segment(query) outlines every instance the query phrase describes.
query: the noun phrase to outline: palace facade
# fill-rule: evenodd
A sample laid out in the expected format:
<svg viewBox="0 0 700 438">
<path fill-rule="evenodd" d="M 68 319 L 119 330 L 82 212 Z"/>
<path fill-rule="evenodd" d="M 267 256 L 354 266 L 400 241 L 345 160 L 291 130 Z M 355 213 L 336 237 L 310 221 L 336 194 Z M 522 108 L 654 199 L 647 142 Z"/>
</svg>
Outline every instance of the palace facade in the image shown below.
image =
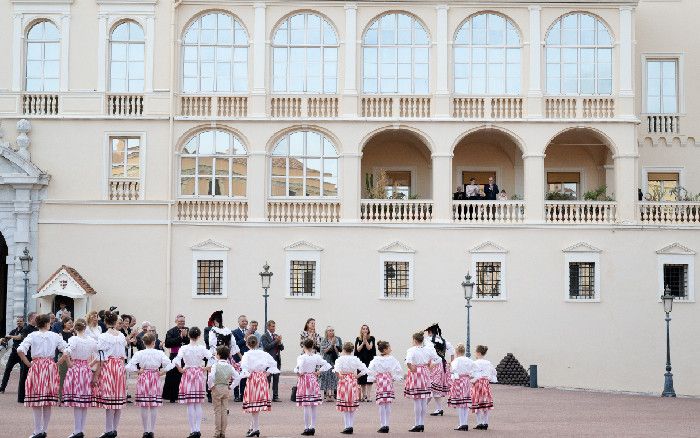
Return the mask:
<svg viewBox="0 0 700 438">
<path fill-rule="evenodd" d="M 511 352 L 525 365 L 538 364 L 541 385 L 646 392 L 661 391 L 665 364 L 664 289 L 676 296 L 671 325 L 673 370 L 678 394 L 700 395 L 697 373 L 700 312 L 695 296 L 694 261 L 700 248 L 700 127 L 700 85 L 690 79 L 700 68 L 700 37 L 693 31 L 700 4 L 692 0 L 432 1 L 4 0 L 0 6 L 0 156 L 0 221 L 7 280 L 1 293 L 2 327 L 11 327 L 25 306 L 24 277 L 19 258 L 26 246 L 33 259 L 28 275 L 28 308 L 48 311 L 62 298 L 77 310 L 114 307 L 156 324 L 162 334 L 178 312 L 187 315 L 189 325 L 204 325 L 211 311 L 223 309 L 225 322 L 233 326 L 239 313 L 262 322 L 264 302 L 259 273 L 266 261 L 273 273 L 268 312 L 286 339 L 284 369 L 292 368 L 298 336 L 307 317 L 316 317 L 320 332 L 329 324 L 344 338 L 354 337 L 364 322 L 400 356 L 413 332 L 439 321 L 448 340 L 456 344 L 466 338 L 466 308 L 461 283 L 468 272 L 475 282 L 471 322 L 472 344 L 487 344 L 492 362 Z M 492 177 L 502 192 L 499 198 L 461 197 L 473 177 L 481 193 Z"/>
</svg>

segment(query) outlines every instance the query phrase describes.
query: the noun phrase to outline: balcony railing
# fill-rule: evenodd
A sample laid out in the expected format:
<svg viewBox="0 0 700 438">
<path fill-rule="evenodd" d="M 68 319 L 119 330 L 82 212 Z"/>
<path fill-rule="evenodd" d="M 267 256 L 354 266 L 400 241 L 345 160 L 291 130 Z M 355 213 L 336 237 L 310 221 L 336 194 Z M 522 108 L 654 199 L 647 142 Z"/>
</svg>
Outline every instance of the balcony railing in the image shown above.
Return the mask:
<svg viewBox="0 0 700 438">
<path fill-rule="evenodd" d="M 210 117 L 214 116 L 226 118 L 239 118 L 248 116 L 248 96 L 223 95 L 182 95 L 180 98 L 180 115 L 188 117 Z"/>
<path fill-rule="evenodd" d="M 616 222 L 617 206 L 617 202 L 599 201 L 545 201 L 545 221 L 549 223 L 560 224 L 610 224 Z"/>
<path fill-rule="evenodd" d="M 453 210 L 453 221 L 457 223 L 492 224 L 514 224 L 523 223 L 525 211 L 525 203 L 522 201 L 453 201 L 452 212 Z"/>
<path fill-rule="evenodd" d="M 360 98 L 360 116 L 368 118 L 389 118 L 393 117 L 410 118 L 431 118 L 431 96 L 389 96 L 367 95 Z"/>
<path fill-rule="evenodd" d="M 676 134 L 680 133 L 680 125 L 679 127 L 680 117 L 678 114 L 651 114 L 646 116 L 647 120 L 647 132 L 655 134 Z"/>
<path fill-rule="evenodd" d="M 639 202 L 640 220 L 643 224 L 662 225 L 700 225 L 700 202 Z"/>
<path fill-rule="evenodd" d="M 433 200 L 385 200 L 361 199 L 360 209 L 361 221 L 368 223 L 426 223 L 432 221 L 433 204 Z"/>
<path fill-rule="evenodd" d="M 130 117 L 135 117 L 142 116 L 144 111 L 144 96 L 141 94 L 107 94 L 107 114 L 111 116 Z"/>
<path fill-rule="evenodd" d="M 124 178 L 122 179 L 111 179 L 109 182 L 109 200 L 128 201 L 139 200 L 140 183 L 139 179 L 128 179 Z"/>
<path fill-rule="evenodd" d="M 247 220 L 248 212 L 247 200 L 228 200 L 206 199 L 182 199 L 177 201 L 176 208 L 176 220 L 183 221 L 208 222 L 242 222 Z"/>
<path fill-rule="evenodd" d="M 340 201 L 316 200 L 270 200 L 267 204 L 267 218 L 269 222 L 314 223 L 326 223 L 339 222 L 340 218 Z"/>
<path fill-rule="evenodd" d="M 467 119 L 522 119 L 524 116 L 524 99 L 521 97 L 507 96 L 505 97 L 454 97 L 452 103 L 453 107 L 452 112 L 453 117 Z"/>
<path fill-rule="evenodd" d="M 59 95 L 52 93 L 24 93 L 22 96 L 22 112 L 24 115 L 43 116 L 54 116 L 59 114 Z"/>
<path fill-rule="evenodd" d="M 273 96 L 269 98 L 269 105 L 268 114 L 273 118 L 299 118 L 303 117 L 312 118 L 333 118 L 338 117 L 339 111 L 339 98 L 336 96 L 313 96 L 309 97 L 299 96 Z"/>
<path fill-rule="evenodd" d="M 615 117 L 615 99 L 602 97 L 548 97 L 544 99 L 545 111 L 545 117 L 551 119 L 610 119 Z"/>
</svg>

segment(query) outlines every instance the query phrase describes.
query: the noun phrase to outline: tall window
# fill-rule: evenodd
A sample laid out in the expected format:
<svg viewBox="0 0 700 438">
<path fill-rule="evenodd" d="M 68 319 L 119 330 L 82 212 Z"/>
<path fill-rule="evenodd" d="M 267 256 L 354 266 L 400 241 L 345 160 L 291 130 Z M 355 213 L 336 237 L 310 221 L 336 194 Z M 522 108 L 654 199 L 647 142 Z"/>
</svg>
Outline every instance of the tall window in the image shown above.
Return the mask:
<svg viewBox="0 0 700 438">
<path fill-rule="evenodd" d="M 484 13 L 471 17 L 458 30 L 455 38 L 454 55 L 454 83 L 455 93 L 466 94 L 487 94 L 491 95 L 506 94 L 512 95 L 519 94 L 521 89 L 521 47 L 520 36 L 513 23 L 505 17 L 491 13 Z"/>
<path fill-rule="evenodd" d="M 501 281 L 501 262 L 480 262 L 476 261 L 476 298 L 498 298 L 501 294 L 501 289 L 500 285 Z"/>
<path fill-rule="evenodd" d="M 565 16 L 556 21 L 547 34 L 545 54 L 546 58 L 546 90 L 549 95 L 612 95 L 612 52 L 613 40 L 606 26 L 593 15 L 582 13 L 574 13 Z"/>
<path fill-rule="evenodd" d="M 111 149 L 111 179 L 118 179 L 139 178 L 140 174 L 140 137 L 110 137 Z"/>
<path fill-rule="evenodd" d="M 51 21 L 40 21 L 32 26 L 27 35 L 26 51 L 25 82 L 26 91 L 31 92 L 55 92 L 59 90 L 60 56 L 60 35 L 56 26 Z"/>
<path fill-rule="evenodd" d="M 144 83 L 145 69 L 144 65 L 145 53 L 145 41 L 143 29 L 136 22 L 130 21 L 126 21 L 117 26 L 112 32 L 110 40 L 110 92 L 140 93 L 144 91 Z"/>
<path fill-rule="evenodd" d="M 248 85 L 248 36 L 241 24 L 233 16 L 219 12 L 206 14 L 196 19 L 185 32 L 183 39 L 183 92 L 187 93 L 228 92 L 246 92 Z"/>
<path fill-rule="evenodd" d="M 332 94 L 337 92 L 338 41 L 336 33 L 332 25 L 322 17 L 311 13 L 302 13 L 291 16 L 282 22 L 274 34 L 272 45 L 273 55 L 273 92 L 304 93 L 327 93 Z"/>
<path fill-rule="evenodd" d="M 247 152 L 241 141 L 234 135 L 224 130 L 208 130 L 199 133 L 190 139 L 185 145 L 181 155 L 180 166 L 180 195 L 185 196 L 219 196 L 223 197 L 246 196 Z"/>
<path fill-rule="evenodd" d="M 647 112 L 654 114 L 666 114 L 678 112 L 678 77 L 677 60 L 649 60 L 647 63 Z"/>
<path fill-rule="evenodd" d="M 288 196 L 292 197 L 309 196 L 333 197 L 338 195 L 338 154 L 332 141 L 320 133 L 312 131 L 297 131 L 284 136 L 276 145 L 272 153 L 271 166 L 271 196 Z"/>
<path fill-rule="evenodd" d="M 381 16 L 373 22 L 366 31 L 363 37 L 363 89 L 365 93 L 382 93 L 425 94 L 429 93 L 429 57 L 430 41 L 428 33 L 421 23 L 412 16 L 402 13 L 392 13 Z"/>
</svg>

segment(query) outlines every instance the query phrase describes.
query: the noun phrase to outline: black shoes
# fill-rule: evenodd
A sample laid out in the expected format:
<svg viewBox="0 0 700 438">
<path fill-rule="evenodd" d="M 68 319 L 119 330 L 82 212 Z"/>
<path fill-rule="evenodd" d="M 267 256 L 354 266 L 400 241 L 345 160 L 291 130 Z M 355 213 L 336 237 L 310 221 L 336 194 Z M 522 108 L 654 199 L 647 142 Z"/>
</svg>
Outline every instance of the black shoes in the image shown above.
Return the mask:
<svg viewBox="0 0 700 438">
<path fill-rule="evenodd" d="M 301 435 L 306 436 L 314 436 L 315 434 L 315 428 L 311 428 L 309 429 L 305 429 L 301 434 Z"/>
<path fill-rule="evenodd" d="M 117 436 L 117 431 L 112 431 L 110 432 L 106 432 L 98 438 L 116 438 Z M 40 438 L 44 438 L 45 436 L 44 437 L 40 437 Z"/>
<path fill-rule="evenodd" d="M 345 428 L 342 432 L 341 430 L 341 434 L 353 434 L 353 427 L 349 427 L 347 428 Z"/>
<path fill-rule="evenodd" d="M 460 431 L 468 431 L 468 425 L 462 425 L 457 428 L 456 428 L 453 430 Z"/>
<path fill-rule="evenodd" d="M 407 431 L 411 432 L 424 432 L 424 425 L 417 425 Z"/>
<path fill-rule="evenodd" d="M 46 432 L 41 432 L 39 433 L 34 435 L 30 438 L 46 438 L 47 436 Z"/>
<path fill-rule="evenodd" d="M 242 397 L 235 397 L 234 400 L 234 402 L 242 402 Z"/>
<path fill-rule="evenodd" d="M 444 411 L 442 410 L 438 410 L 440 411 L 436 411 L 430 414 L 430 416 L 442 416 L 444 415 Z"/>
<path fill-rule="evenodd" d="M 143 433 L 142 438 L 154 438 L 154 433 L 152 432 L 144 432 L 144 435 Z"/>
<path fill-rule="evenodd" d="M 259 437 L 260 435 L 260 431 L 258 430 L 254 431 L 250 430 L 246 435 L 246 437 Z"/>
<path fill-rule="evenodd" d="M 478 430 L 487 430 L 488 428 L 488 424 L 479 424 L 473 429 Z"/>
<path fill-rule="evenodd" d="M 272 402 L 281 402 L 280 398 L 278 397 L 273 397 Z"/>
<path fill-rule="evenodd" d="M 201 436 L 201 432 L 197 431 L 198 432 L 193 432 L 189 434 L 187 438 L 200 438 Z"/>
<path fill-rule="evenodd" d="M 381 428 L 376 431 L 379 433 L 389 433 L 389 427 L 387 426 L 382 426 Z"/>
<path fill-rule="evenodd" d="M 69 438 L 84 438 L 84 434 L 83 432 L 79 432 L 70 436 Z"/>
</svg>

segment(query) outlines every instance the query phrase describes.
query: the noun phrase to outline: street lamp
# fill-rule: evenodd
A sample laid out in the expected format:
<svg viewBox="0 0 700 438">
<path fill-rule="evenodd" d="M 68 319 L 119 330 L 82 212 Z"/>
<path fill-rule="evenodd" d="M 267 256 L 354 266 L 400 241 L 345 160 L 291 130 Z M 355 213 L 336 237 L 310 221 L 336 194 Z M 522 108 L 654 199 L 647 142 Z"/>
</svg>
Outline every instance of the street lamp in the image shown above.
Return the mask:
<svg viewBox="0 0 700 438">
<path fill-rule="evenodd" d="M 28 293 L 28 286 L 29 280 L 28 275 L 31 269 L 31 263 L 33 259 L 30 255 L 27 246 L 24 250 L 22 256 L 18 256 L 21 263 L 21 269 L 24 274 L 24 309 L 23 314 L 26 322 L 27 320 L 27 315 Z"/>
<path fill-rule="evenodd" d="M 673 375 L 671 372 L 672 368 L 670 358 L 670 340 L 669 327 L 671 319 L 670 316 L 672 309 L 674 297 L 671 293 L 670 287 L 666 285 L 663 296 L 661 297 L 666 315 L 665 322 L 666 320 L 666 368 L 664 387 L 662 397 L 677 397 L 673 385 Z"/>
<path fill-rule="evenodd" d="M 268 296 L 269 298 L 268 290 L 270 286 L 271 280 L 273 273 L 269 271 L 270 267 L 267 262 L 263 267 L 263 271 L 259 273 L 264 291 L 263 297 L 265 301 L 264 314 L 264 319 L 265 317 L 264 323 L 266 328 L 268 318 Z"/>
<path fill-rule="evenodd" d="M 466 351 L 466 357 L 471 357 L 470 346 L 470 310 L 472 306 L 470 302 L 473 297 L 474 282 L 473 284 L 469 271 L 465 277 L 465 281 L 462 282 L 461 285 L 464 291 L 464 296 L 467 303 L 465 307 L 467 308 L 467 328 Z"/>
</svg>

